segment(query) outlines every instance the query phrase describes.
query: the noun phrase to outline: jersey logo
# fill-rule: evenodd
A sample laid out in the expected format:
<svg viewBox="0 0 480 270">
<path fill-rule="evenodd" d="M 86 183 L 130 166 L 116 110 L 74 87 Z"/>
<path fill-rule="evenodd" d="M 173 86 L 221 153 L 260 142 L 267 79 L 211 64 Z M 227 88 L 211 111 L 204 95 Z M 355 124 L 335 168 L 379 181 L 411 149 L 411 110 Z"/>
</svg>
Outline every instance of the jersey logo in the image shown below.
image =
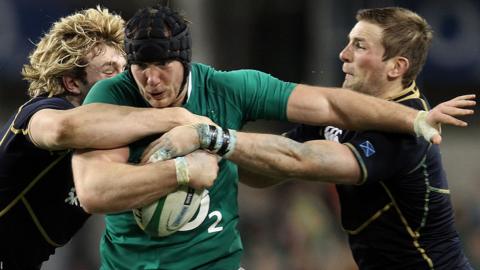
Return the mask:
<svg viewBox="0 0 480 270">
<path fill-rule="evenodd" d="M 325 139 L 330 141 L 339 142 L 339 136 L 341 136 L 343 132 L 343 130 L 333 126 L 326 126 L 324 130 L 324 135 Z"/>
<path fill-rule="evenodd" d="M 65 203 L 76 206 L 79 206 L 80 204 L 77 196 L 76 193 L 75 187 L 72 187 L 69 192 L 68 195 L 69 196 L 65 199 Z"/>
<path fill-rule="evenodd" d="M 369 157 L 375 154 L 375 150 L 372 144 L 367 140 L 359 145 L 360 147 L 363 151 L 366 157 Z"/>
</svg>

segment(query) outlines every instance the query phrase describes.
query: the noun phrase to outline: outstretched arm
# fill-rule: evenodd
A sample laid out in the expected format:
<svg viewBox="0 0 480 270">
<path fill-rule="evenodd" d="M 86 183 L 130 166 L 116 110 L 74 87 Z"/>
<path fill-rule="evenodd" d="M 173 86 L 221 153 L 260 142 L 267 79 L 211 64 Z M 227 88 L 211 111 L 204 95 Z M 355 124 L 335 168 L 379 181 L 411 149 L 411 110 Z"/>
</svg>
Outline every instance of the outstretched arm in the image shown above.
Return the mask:
<svg viewBox="0 0 480 270">
<path fill-rule="evenodd" d="M 159 109 L 147 108 L 138 108 L 106 104 L 94 103 L 67 110 L 44 109 L 39 111 L 32 116 L 29 123 L 29 135 L 33 143 L 42 149 L 55 150 L 70 148 L 82 149 L 87 148 L 108 149 L 122 146 L 146 136 L 165 132 L 178 125 L 202 122 L 212 122 L 206 117 L 195 115 L 180 107 Z"/>
<path fill-rule="evenodd" d="M 286 179 L 298 179 L 349 184 L 357 183 L 360 179 L 360 168 L 353 154 L 347 146 L 333 142 L 321 140 L 310 141 L 305 143 L 299 143 L 287 138 L 278 135 L 247 133 L 231 131 L 229 141 L 234 145 L 225 157 L 240 166 L 250 171 L 271 177 L 267 183 L 256 181 L 247 184 L 258 187 L 272 185 Z M 199 148 L 206 149 L 206 145 L 210 145 L 213 133 L 214 141 L 224 140 L 223 131 L 219 128 L 213 127 L 214 132 L 209 133 L 210 127 L 204 124 L 177 127 L 166 133 L 161 138 L 150 145 L 145 152 L 144 160 L 154 152 L 159 151 L 169 158 L 179 156 Z M 215 149 L 221 149 L 220 144 Z"/>
<path fill-rule="evenodd" d="M 440 143 L 442 137 L 434 130 L 441 124 L 448 124 L 458 126 L 467 126 L 465 122 L 450 116 L 472 114 L 473 110 L 462 109 L 461 114 L 452 110 L 460 110 L 456 107 L 474 106 L 475 95 L 462 96 L 441 104 L 425 115 L 418 115 L 418 111 L 396 103 L 387 101 L 345 89 L 336 89 L 303 85 L 299 84 L 292 93 L 288 101 L 287 116 L 290 121 L 300 123 L 315 125 L 332 125 L 351 130 L 379 130 L 410 133 L 424 136 L 428 140 L 434 143 Z M 418 128 L 419 124 L 423 128 Z"/>
<path fill-rule="evenodd" d="M 361 178 L 360 168 L 356 159 L 350 149 L 345 145 L 334 142 L 323 140 L 316 140 L 303 143 L 299 143 L 287 138 L 281 136 L 266 134 L 258 134 L 237 132 L 237 142 L 238 142 L 232 154 L 227 158 L 241 167 L 259 174 L 269 176 L 268 180 L 270 185 L 275 184 L 274 180 L 280 181 L 286 179 L 294 179 L 311 181 L 330 182 L 340 184 L 355 184 L 360 182 Z M 263 179 L 256 179 L 247 183 L 252 186 L 265 186 L 268 184 L 261 182 Z M 254 152 L 250 149 L 256 149 Z"/>
<path fill-rule="evenodd" d="M 217 127 L 203 124 L 176 127 L 165 134 L 147 148 L 143 159 L 160 149 L 164 154 L 170 158 L 183 155 L 199 148 L 209 150 L 215 153 L 219 153 L 243 167 L 255 172 L 281 178 L 292 178 L 319 181 L 326 181 L 347 184 L 357 183 L 360 179 L 360 168 L 352 152 L 344 145 L 328 141 L 318 140 L 301 143 L 279 136 L 264 134 L 257 134 L 223 130 Z M 432 111 L 440 110 L 444 117 L 451 118 L 444 121 L 458 121 L 453 117 L 471 114 L 470 110 L 462 108 L 476 104 L 469 101 L 472 96 L 463 96 L 443 103 L 436 107 Z"/>
</svg>

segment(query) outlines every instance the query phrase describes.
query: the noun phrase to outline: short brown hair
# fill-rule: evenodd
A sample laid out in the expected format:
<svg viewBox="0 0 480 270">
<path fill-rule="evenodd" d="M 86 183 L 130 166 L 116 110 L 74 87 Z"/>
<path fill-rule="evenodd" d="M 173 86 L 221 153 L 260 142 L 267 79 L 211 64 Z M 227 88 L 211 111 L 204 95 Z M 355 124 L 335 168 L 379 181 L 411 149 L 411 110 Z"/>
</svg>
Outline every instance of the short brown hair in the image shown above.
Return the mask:
<svg viewBox="0 0 480 270">
<path fill-rule="evenodd" d="M 25 80 L 29 82 L 28 94 L 32 97 L 47 93 L 51 96 L 62 94 L 65 90 L 62 81 L 62 76 L 67 75 L 72 75 L 79 79 L 85 79 L 86 74 L 84 69 L 87 64 L 85 57 L 89 52 L 99 53 L 99 45 L 106 45 L 111 46 L 124 54 L 123 46 L 124 38 L 124 20 L 119 16 L 111 13 L 106 9 L 98 7 L 96 9 L 92 8 L 80 11 L 74 14 L 62 18 L 53 25 L 49 32 L 44 35 L 29 56 L 30 63 L 25 65 L 22 70 L 22 74 Z"/>
<path fill-rule="evenodd" d="M 407 58 L 410 64 L 409 68 L 403 77 L 402 82 L 404 87 L 408 86 L 417 77 L 426 61 L 426 60 L 433 36 L 433 32 L 426 20 L 414 12 L 404 8 L 398 7 L 388 7 L 384 8 L 365 9 L 358 11 L 356 17 L 357 21 L 364 21 L 378 25 L 383 29 L 382 44 L 385 49 L 383 60 L 387 60 L 396 56 L 401 56 Z"/>
</svg>

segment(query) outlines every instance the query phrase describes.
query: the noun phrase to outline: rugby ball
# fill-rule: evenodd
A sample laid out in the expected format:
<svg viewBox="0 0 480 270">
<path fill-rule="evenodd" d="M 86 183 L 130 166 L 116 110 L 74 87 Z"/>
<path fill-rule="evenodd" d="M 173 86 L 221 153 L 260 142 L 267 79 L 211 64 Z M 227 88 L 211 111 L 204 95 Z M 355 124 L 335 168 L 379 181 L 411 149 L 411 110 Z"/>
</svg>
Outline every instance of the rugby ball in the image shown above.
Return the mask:
<svg viewBox="0 0 480 270">
<path fill-rule="evenodd" d="M 150 235 L 164 237 L 176 232 L 184 225 L 189 222 L 198 210 L 202 198 L 203 190 L 196 190 L 188 186 L 180 186 L 177 190 L 161 198 L 157 201 L 141 208 L 133 209 L 133 214 L 137 224 L 143 230 Z M 161 148 L 150 157 L 148 163 L 164 160 L 169 158 Z"/>
<path fill-rule="evenodd" d="M 181 186 L 174 192 L 173 192 L 153 203 L 144 207 L 132 210 L 137 223 L 140 228 L 150 235 L 164 237 L 176 232 L 184 225 L 190 221 L 197 211 L 200 205 L 203 191 L 194 189 L 187 186 Z"/>
</svg>

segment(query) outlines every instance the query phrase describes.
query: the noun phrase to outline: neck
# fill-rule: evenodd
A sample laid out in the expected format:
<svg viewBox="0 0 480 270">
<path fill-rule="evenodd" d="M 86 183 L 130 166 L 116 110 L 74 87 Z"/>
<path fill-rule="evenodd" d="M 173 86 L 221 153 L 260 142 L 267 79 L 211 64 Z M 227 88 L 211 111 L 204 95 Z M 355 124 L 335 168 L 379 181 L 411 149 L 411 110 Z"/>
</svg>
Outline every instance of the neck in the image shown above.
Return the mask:
<svg viewBox="0 0 480 270">
<path fill-rule="evenodd" d="M 189 78 L 189 76 L 187 76 L 185 80 L 186 80 L 181 90 L 180 90 L 176 100 L 172 106 L 179 107 L 177 106 L 182 106 L 186 101 L 188 97 Z"/>
<path fill-rule="evenodd" d="M 404 90 L 403 86 L 401 82 L 402 81 L 395 81 L 393 82 L 385 84 L 381 89 L 384 90 L 377 94 L 376 97 L 387 100 L 391 100 L 392 99 Z"/>
</svg>

